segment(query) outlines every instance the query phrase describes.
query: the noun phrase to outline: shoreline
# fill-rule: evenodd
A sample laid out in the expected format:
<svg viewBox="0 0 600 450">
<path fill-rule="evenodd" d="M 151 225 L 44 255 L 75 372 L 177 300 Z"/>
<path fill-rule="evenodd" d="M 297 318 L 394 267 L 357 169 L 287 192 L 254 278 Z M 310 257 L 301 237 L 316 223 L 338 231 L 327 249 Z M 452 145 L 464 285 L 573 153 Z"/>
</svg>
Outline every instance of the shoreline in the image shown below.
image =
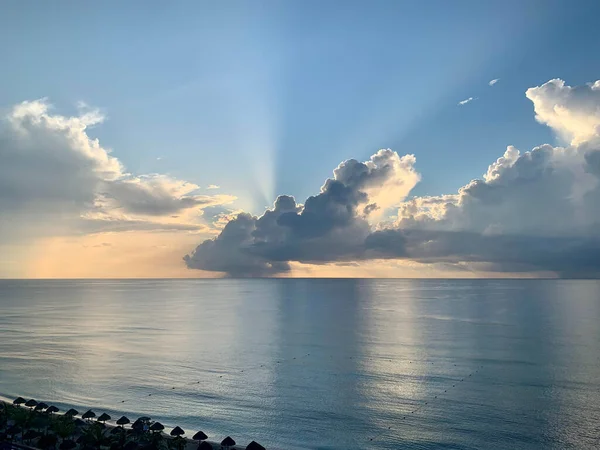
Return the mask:
<svg viewBox="0 0 600 450">
<path fill-rule="evenodd" d="M 13 408 L 17 408 L 30 413 L 50 417 L 66 417 L 66 411 L 60 410 L 52 415 L 43 411 L 34 411 L 34 409 L 23 405 L 14 405 L 13 401 L 3 396 L 0 396 L 0 410 L 9 410 Z M 132 430 L 132 424 L 137 419 L 132 419 L 130 424 L 124 425 L 118 425 L 115 418 L 101 422 L 96 417 L 88 422 L 88 427 L 96 423 L 102 423 L 105 428 L 104 434 L 108 437 L 112 435 L 113 430 L 120 427 L 127 431 Z M 160 431 L 153 431 L 145 430 L 146 435 L 150 436 L 154 433 L 160 434 L 165 441 L 174 441 L 176 438 L 168 434 L 178 426 L 171 427 L 161 423 L 165 428 Z M 207 439 L 202 441 L 210 445 L 213 450 L 219 450 L 227 448 L 229 450 L 244 450 L 248 446 L 238 444 L 228 447 L 223 447 L 219 442 Z M 195 441 L 191 437 L 181 436 L 182 442 L 186 443 L 181 446 L 181 450 L 196 450 L 201 443 L 200 441 Z M 15 443 L 30 448 L 40 448 L 30 443 L 28 444 L 21 439 L 14 442 Z M 70 437 L 79 437 L 84 433 L 79 433 L 82 429 L 77 428 Z M 72 418 L 74 421 L 78 419 L 83 421 L 81 412 Z M 0 422 L 0 434 L 6 430 Z M 193 436 L 198 430 L 188 432 Z M 84 447 L 79 445 L 74 449 Z M 158 421 L 151 421 L 151 423 L 158 423 Z M 31 425 L 28 429 L 35 429 Z M 4 441 L 0 438 L 0 444 Z M 8 423 L 6 429 L 10 428 Z M 143 449 L 140 445 L 139 449 Z"/>
</svg>

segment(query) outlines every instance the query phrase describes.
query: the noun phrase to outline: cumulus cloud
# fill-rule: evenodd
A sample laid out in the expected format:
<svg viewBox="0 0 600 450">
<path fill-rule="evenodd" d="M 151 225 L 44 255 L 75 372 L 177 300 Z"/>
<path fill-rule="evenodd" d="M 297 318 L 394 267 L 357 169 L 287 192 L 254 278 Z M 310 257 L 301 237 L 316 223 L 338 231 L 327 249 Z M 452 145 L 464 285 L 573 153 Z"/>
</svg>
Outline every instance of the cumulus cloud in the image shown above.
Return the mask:
<svg viewBox="0 0 600 450">
<path fill-rule="evenodd" d="M 322 187 L 320 194 L 308 198 L 303 205 L 297 204 L 294 198 L 289 196 L 279 196 L 273 207 L 259 217 L 241 214 L 229 222 L 217 238 L 203 242 L 189 255 L 184 258 L 189 268 L 224 272 L 238 276 L 265 276 L 290 270 L 288 261 L 319 262 L 360 258 L 364 250 L 363 244 L 370 231 L 369 218 L 375 211 L 399 204 L 420 179 L 414 168 L 415 159 L 413 155 L 400 156 L 389 149 L 379 151 L 367 161 L 348 160 L 340 164 Z"/>
<path fill-rule="evenodd" d="M 90 109 L 87 105 L 79 105 L 80 115 L 69 117 L 54 113 L 46 99 L 16 104 L 0 123 L 0 240 L 8 241 L 20 236 L 40 236 L 70 233 L 83 233 L 102 228 L 103 223 L 109 230 L 148 229 L 172 229 L 176 227 L 199 229 L 199 224 L 193 224 L 193 214 L 199 215 L 203 207 L 232 201 L 232 196 L 203 196 L 196 193 L 198 185 L 162 175 L 134 176 L 126 172 L 121 162 L 88 133 L 89 127 L 101 124 L 105 118 L 99 111 Z M 186 220 L 175 220 L 175 214 Z"/>
<path fill-rule="evenodd" d="M 572 145 L 578 145 L 598 137 L 600 124 L 600 80 L 581 86 L 572 87 L 565 84 L 564 80 L 554 79 L 540 86 L 531 88 L 526 91 L 526 97 L 533 102 L 537 120 L 541 123 L 549 126 L 568 142 Z"/>
<path fill-rule="evenodd" d="M 510 145 L 501 157 L 491 164 L 483 176 L 468 183 L 455 194 L 404 199 L 420 178 L 414 169 L 415 160 L 412 155 L 401 157 L 390 150 L 382 150 L 365 163 L 352 160 L 341 163 L 317 194 L 300 206 L 292 197 L 282 196 L 261 218 L 243 214 L 231 220 L 217 238 L 205 241 L 185 258 L 188 267 L 246 276 L 264 276 L 290 271 L 290 262 L 314 263 L 341 262 L 372 259 L 398 259 L 487 271 L 516 272 L 550 272 L 562 276 L 600 276 L 600 142 L 598 128 L 600 113 L 599 82 L 573 88 L 558 79 L 528 90 L 526 95 L 533 103 L 538 121 L 549 126 L 570 144 L 566 146 L 542 145 L 524 153 Z M 381 202 L 383 208 L 397 206 L 397 221 L 372 223 L 371 218 Z"/>
<path fill-rule="evenodd" d="M 212 190 L 216 189 L 220 189 L 220 186 L 213 184 L 211 184 L 207 186 L 207 189 Z"/>
<path fill-rule="evenodd" d="M 488 82 L 489 86 L 493 86 L 501 80 L 498 77 L 497 79 L 493 79 Z"/>
<path fill-rule="evenodd" d="M 477 99 L 474 99 L 476 98 L 470 97 L 466 99 L 458 102 L 458 105 L 461 106 L 465 105 Z"/>
</svg>

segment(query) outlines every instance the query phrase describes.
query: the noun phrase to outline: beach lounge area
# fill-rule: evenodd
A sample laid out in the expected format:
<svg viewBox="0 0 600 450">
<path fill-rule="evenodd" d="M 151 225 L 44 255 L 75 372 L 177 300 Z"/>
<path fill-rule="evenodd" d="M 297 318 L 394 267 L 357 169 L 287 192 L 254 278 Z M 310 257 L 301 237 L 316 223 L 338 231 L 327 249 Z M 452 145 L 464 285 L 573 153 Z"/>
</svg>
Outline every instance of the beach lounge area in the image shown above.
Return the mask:
<svg viewBox="0 0 600 450">
<path fill-rule="evenodd" d="M 18 397 L 12 403 L 0 402 L 0 450 L 32 448 L 42 450 L 238 450 L 262 450 L 266 448 L 254 441 L 241 445 L 228 435 L 218 440 L 211 439 L 201 430 L 187 431 L 177 426 L 169 429 L 159 422 L 143 416 L 132 420 L 125 416 L 114 418 L 106 413 L 98 414 L 91 409 L 81 412 L 74 409 L 62 411 L 55 406 L 34 400 Z"/>
</svg>

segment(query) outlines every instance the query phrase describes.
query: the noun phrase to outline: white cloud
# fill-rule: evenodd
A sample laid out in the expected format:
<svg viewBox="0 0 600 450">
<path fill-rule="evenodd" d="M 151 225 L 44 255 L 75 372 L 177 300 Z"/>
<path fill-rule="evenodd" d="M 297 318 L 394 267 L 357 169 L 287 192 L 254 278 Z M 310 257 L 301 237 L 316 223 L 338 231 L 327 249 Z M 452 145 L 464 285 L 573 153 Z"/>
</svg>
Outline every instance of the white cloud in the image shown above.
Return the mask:
<svg viewBox="0 0 600 450">
<path fill-rule="evenodd" d="M 490 81 L 488 82 L 489 86 L 493 86 L 501 80 L 498 77 L 497 79 L 493 79 Z"/>
<path fill-rule="evenodd" d="M 390 150 L 380 151 L 364 164 L 351 160 L 340 164 L 318 194 L 299 206 L 291 197 L 281 197 L 281 202 L 259 219 L 244 215 L 229 222 L 217 239 L 205 241 L 186 260 L 189 267 L 247 275 L 267 275 L 290 270 L 289 262 L 341 262 L 370 259 L 402 259 L 468 270 L 555 274 L 562 276 L 600 276 L 600 81 L 572 89 L 560 80 L 552 80 L 546 84 L 527 90 L 527 97 L 533 101 L 539 123 L 546 124 L 569 141 L 570 145 L 564 147 L 545 144 L 524 153 L 509 145 L 501 157 L 491 164 L 482 178 L 468 182 L 455 194 L 432 197 L 416 197 L 400 203 L 397 222 L 371 225 L 365 220 L 372 214 L 371 201 L 377 197 L 383 206 L 398 205 L 420 178 L 413 168 L 415 161 L 412 155 L 401 157 Z"/>
<path fill-rule="evenodd" d="M 134 176 L 126 172 L 121 162 L 96 140 L 88 137 L 87 128 L 104 122 L 104 115 L 83 104 L 79 105 L 80 115 L 69 117 L 53 113 L 48 102 L 43 99 L 19 104 L 11 109 L 0 124 L 0 244 L 17 238 L 88 232 L 90 228 L 100 229 L 103 220 L 109 228 L 127 229 L 127 223 L 134 229 L 158 229 L 162 226 L 198 229 L 197 219 L 203 207 L 231 202 L 233 197 L 224 195 L 216 196 L 198 195 L 196 184 L 158 174 Z"/>
<path fill-rule="evenodd" d="M 475 100 L 476 100 L 476 98 L 470 97 L 466 99 L 459 102 L 458 103 L 459 106 L 462 106 L 471 102 Z"/>
<path fill-rule="evenodd" d="M 220 186 L 213 184 L 209 184 L 211 185 L 208 185 L 206 189 L 212 190 L 215 189 L 220 189 Z"/>
<path fill-rule="evenodd" d="M 581 86 L 572 87 L 565 84 L 564 80 L 554 79 L 540 86 L 531 88 L 526 91 L 526 97 L 533 102 L 537 120 L 541 123 L 549 126 L 560 136 L 572 145 L 577 145 L 596 138 L 600 135 L 600 80 Z"/>
</svg>

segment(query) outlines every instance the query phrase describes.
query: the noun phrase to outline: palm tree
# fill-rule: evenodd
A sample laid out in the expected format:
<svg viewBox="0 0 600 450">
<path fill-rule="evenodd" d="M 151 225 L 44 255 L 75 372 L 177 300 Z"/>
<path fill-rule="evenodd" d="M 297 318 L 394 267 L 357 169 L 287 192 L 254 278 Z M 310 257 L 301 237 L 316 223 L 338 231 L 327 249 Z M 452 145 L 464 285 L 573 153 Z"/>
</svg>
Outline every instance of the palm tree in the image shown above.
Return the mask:
<svg viewBox="0 0 600 450">
<path fill-rule="evenodd" d="M 53 431 L 59 436 L 60 436 L 63 441 L 72 435 L 75 430 L 75 424 L 70 418 L 66 417 L 61 417 L 56 419 L 52 425 Z"/>
<path fill-rule="evenodd" d="M 84 433 L 84 442 L 89 446 L 93 448 L 99 449 L 104 445 L 109 441 L 105 435 L 105 430 L 101 423 L 96 422 L 87 428 Z"/>
<path fill-rule="evenodd" d="M 179 450 L 182 450 L 185 445 L 185 440 L 182 436 L 185 434 L 185 431 L 178 426 L 176 426 L 170 433 L 170 435 L 174 437 L 172 443 L 175 448 Z"/>
</svg>

